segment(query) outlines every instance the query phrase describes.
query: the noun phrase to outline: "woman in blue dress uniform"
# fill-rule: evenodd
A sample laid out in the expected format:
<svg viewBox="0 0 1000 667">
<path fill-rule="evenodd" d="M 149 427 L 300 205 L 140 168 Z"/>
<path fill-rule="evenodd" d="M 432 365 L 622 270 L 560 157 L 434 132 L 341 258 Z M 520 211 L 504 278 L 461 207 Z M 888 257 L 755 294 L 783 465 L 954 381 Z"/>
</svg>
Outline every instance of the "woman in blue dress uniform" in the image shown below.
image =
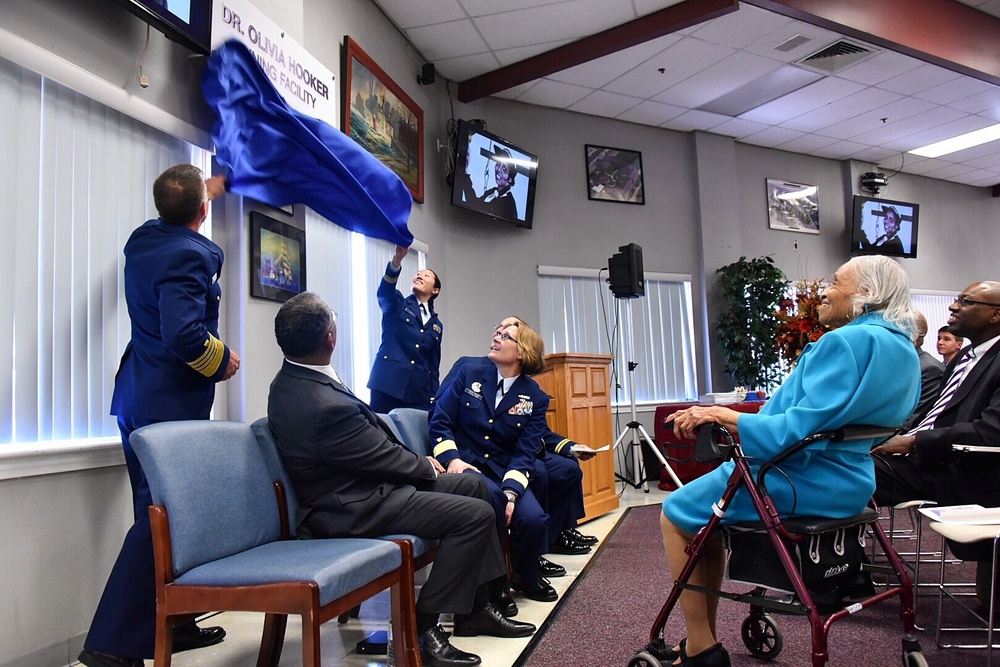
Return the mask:
<svg viewBox="0 0 1000 667">
<path fill-rule="evenodd" d="M 443 326 L 434 309 L 434 302 L 440 292 L 441 283 L 436 273 L 428 269 L 419 270 L 411 282 L 411 294 L 405 298 L 396 287 L 401 270 L 401 263 L 409 249 L 397 245 L 395 255 L 388 265 L 377 291 L 377 298 L 382 314 L 382 330 L 381 343 L 375 358 L 368 384 L 371 394 L 370 406 L 378 413 L 386 414 L 394 408 L 407 407 L 429 410 L 438 390 Z"/>
<path fill-rule="evenodd" d="M 451 385 L 445 389 L 430 418 L 430 433 L 435 456 L 450 474 L 471 470 L 484 474 L 498 513 L 498 522 L 510 527 L 512 564 L 514 575 L 511 585 L 534 600 L 550 602 L 558 599 L 555 590 L 539 572 L 539 559 L 547 550 L 548 516 L 529 486 L 529 481 L 535 469 L 536 455 L 543 436 L 548 430 L 546 415 L 550 397 L 528 375 L 544 371 L 544 344 L 538 333 L 524 324 L 497 329 L 492 338 L 487 364 L 467 363 L 460 369 Z"/>
<path fill-rule="evenodd" d="M 894 260 L 878 255 L 857 257 L 840 267 L 821 296 L 820 321 L 835 329 L 805 348 L 793 372 L 758 414 L 739 413 L 723 406 L 696 406 L 674 414 L 674 431 L 679 437 L 694 438 L 696 426 L 714 421 L 739 434 L 744 453 L 758 462 L 767 461 L 806 436 L 852 424 L 896 427 L 902 423 L 916 405 L 920 387 L 919 361 L 912 340 L 912 314 L 906 274 Z M 819 441 L 782 462 L 785 475 L 771 475 L 767 488 L 783 517 L 794 507 L 795 514 L 839 518 L 857 515 L 870 500 L 875 487 L 873 462 L 869 453 L 874 440 L 839 442 Z M 735 464 L 731 462 L 671 493 L 664 501 L 661 527 L 670 571 L 679 573 L 688 559 L 685 549 L 696 531 L 708 523 L 714 503 L 720 498 Z M 683 665 L 728 666 L 730 657 L 714 635 L 718 598 L 686 590 L 679 596 L 689 636 L 679 648 Z M 709 588 L 720 588 L 724 572 L 724 552 L 720 538 L 709 543 L 689 582 Z M 759 519 L 745 490 L 740 489 L 727 511 L 722 523 Z M 750 465 L 755 474 L 759 464 Z"/>
</svg>

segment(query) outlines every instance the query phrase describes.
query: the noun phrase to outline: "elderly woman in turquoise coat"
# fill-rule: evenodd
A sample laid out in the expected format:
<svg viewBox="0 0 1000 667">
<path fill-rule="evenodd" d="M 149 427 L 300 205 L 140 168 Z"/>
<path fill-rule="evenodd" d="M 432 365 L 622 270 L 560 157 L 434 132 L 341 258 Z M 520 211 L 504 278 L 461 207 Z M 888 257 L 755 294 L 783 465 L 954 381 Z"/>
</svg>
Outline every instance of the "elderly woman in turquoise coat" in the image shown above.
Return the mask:
<svg viewBox="0 0 1000 667">
<path fill-rule="evenodd" d="M 833 330 L 805 348 L 794 370 L 758 414 L 739 413 L 723 406 L 698 406 L 674 413 L 674 432 L 690 439 L 699 425 L 714 421 L 739 434 L 744 453 L 756 462 L 767 461 L 806 436 L 852 424 L 899 426 L 916 406 L 920 387 L 919 361 L 911 339 L 913 326 L 907 275 L 895 261 L 883 256 L 862 256 L 852 259 L 837 270 L 821 297 L 819 319 Z M 875 441 L 861 440 L 837 443 L 820 440 L 782 462 L 783 475 L 771 475 L 767 486 L 780 514 L 842 518 L 860 513 L 875 490 L 874 465 L 869 452 Z M 685 551 L 695 532 L 706 525 L 734 467 L 730 462 L 670 494 L 664 502 L 661 528 L 670 571 L 679 573 L 689 558 Z M 684 666 L 730 666 L 729 656 L 716 638 L 717 597 L 686 590 L 680 598 L 688 635 L 675 650 Z M 715 589 L 721 586 L 725 565 L 723 546 L 719 537 L 710 541 L 689 583 Z M 728 523 L 759 519 L 746 490 L 739 490 L 722 521 Z M 759 463 L 750 465 L 756 474 Z"/>
</svg>

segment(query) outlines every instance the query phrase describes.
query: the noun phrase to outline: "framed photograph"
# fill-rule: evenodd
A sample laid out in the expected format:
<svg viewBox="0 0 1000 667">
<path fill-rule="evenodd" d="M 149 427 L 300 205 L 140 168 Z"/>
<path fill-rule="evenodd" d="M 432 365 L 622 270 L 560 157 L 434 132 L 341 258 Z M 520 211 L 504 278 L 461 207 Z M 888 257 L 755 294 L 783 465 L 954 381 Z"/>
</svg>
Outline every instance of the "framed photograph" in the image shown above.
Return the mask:
<svg viewBox="0 0 1000 667">
<path fill-rule="evenodd" d="M 773 229 L 814 234 L 820 234 L 818 207 L 818 186 L 783 181 L 775 179 L 766 179 L 769 227 Z"/>
<path fill-rule="evenodd" d="M 306 246 L 305 231 L 292 226 L 256 211 L 250 211 L 251 229 L 250 249 L 251 253 L 251 295 L 282 302 L 306 290 Z"/>
<path fill-rule="evenodd" d="M 645 204 L 641 153 L 636 151 L 591 145 L 585 145 L 588 192 L 588 199 L 641 205 Z"/>
<path fill-rule="evenodd" d="M 343 108 L 343 131 L 398 175 L 408 187 L 415 201 L 424 202 L 423 181 L 424 174 L 423 111 L 368 55 L 355 41 L 346 36 L 346 51 L 344 83 L 345 97 Z"/>
</svg>

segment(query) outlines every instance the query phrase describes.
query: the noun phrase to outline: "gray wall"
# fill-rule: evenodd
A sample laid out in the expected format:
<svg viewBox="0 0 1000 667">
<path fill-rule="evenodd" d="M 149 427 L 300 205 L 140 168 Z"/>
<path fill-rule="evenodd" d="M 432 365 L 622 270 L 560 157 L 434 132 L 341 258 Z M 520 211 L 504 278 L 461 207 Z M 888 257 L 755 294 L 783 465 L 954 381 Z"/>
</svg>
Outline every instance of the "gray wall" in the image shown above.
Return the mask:
<svg viewBox="0 0 1000 667">
<path fill-rule="evenodd" d="M 425 203 L 414 205 L 410 229 L 430 247 L 429 262 L 445 281 L 439 309 L 447 326 L 443 365 L 464 354 L 482 354 L 487 342 L 486 327 L 511 312 L 538 322 L 537 264 L 601 268 L 620 245 L 634 241 L 643 247 L 646 270 L 694 275 L 702 391 L 729 388 L 718 359 L 705 355 L 715 314 L 714 271 L 741 256 L 771 255 L 791 279 L 827 276 L 848 257 L 847 207 L 859 174 L 872 166 L 807 157 L 738 144 L 727 138 L 700 133 L 687 134 L 492 99 L 466 105 L 453 101 L 456 118 L 485 118 L 491 131 L 540 155 L 540 175 L 533 230 L 523 230 L 450 207 L 437 140 L 444 142 L 451 108 L 444 81 L 419 87 L 414 80 L 422 60 L 369 0 L 259 0 L 255 3 L 331 69 L 339 73 L 343 35 L 350 34 L 416 101 L 425 111 Z M 76 654 L 131 515 L 125 468 L 106 468 L 0 482 L 0 601 L 0 665 L 64 665 Z M 153 31 L 145 71 L 154 84 L 142 91 L 134 83 L 146 27 L 109 0 L 41 0 L 0 3 L 0 25 L 205 130 L 209 113 L 200 99 L 197 78 L 203 63 Z M 903 261 L 914 286 L 957 291 L 975 279 L 995 277 L 997 202 L 988 191 L 902 174 L 893 179 L 888 197 L 921 202 L 920 259 Z M 217 208 L 216 237 L 226 250 L 224 336 L 243 356 L 242 371 L 216 403 L 216 417 L 251 420 L 264 414 L 267 385 L 281 361 L 270 330 L 277 304 L 248 297 L 247 215 L 253 204 L 229 195 Z M 583 144 L 589 143 L 642 150 L 648 204 L 629 206 L 586 200 Z M 818 185 L 822 234 L 815 236 L 767 229 L 764 179 L 779 178 Z M 642 414 L 643 422 L 652 434 L 651 413 Z"/>
</svg>

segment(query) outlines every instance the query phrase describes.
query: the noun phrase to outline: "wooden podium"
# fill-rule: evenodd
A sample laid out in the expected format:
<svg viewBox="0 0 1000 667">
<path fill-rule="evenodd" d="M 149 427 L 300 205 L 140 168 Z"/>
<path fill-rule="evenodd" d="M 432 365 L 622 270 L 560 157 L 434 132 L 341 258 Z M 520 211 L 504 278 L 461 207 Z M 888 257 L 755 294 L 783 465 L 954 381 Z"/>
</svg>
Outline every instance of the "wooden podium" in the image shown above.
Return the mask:
<svg viewBox="0 0 1000 667">
<path fill-rule="evenodd" d="M 551 430 L 577 442 L 597 448 L 614 442 L 609 387 L 609 366 L 613 357 L 609 355 L 558 353 L 545 356 L 546 371 L 532 377 L 551 398 L 547 418 Z M 614 452 L 610 450 L 598 454 L 589 461 L 581 461 L 586 516 L 584 521 L 596 518 L 619 507 L 615 484 Z"/>
</svg>

